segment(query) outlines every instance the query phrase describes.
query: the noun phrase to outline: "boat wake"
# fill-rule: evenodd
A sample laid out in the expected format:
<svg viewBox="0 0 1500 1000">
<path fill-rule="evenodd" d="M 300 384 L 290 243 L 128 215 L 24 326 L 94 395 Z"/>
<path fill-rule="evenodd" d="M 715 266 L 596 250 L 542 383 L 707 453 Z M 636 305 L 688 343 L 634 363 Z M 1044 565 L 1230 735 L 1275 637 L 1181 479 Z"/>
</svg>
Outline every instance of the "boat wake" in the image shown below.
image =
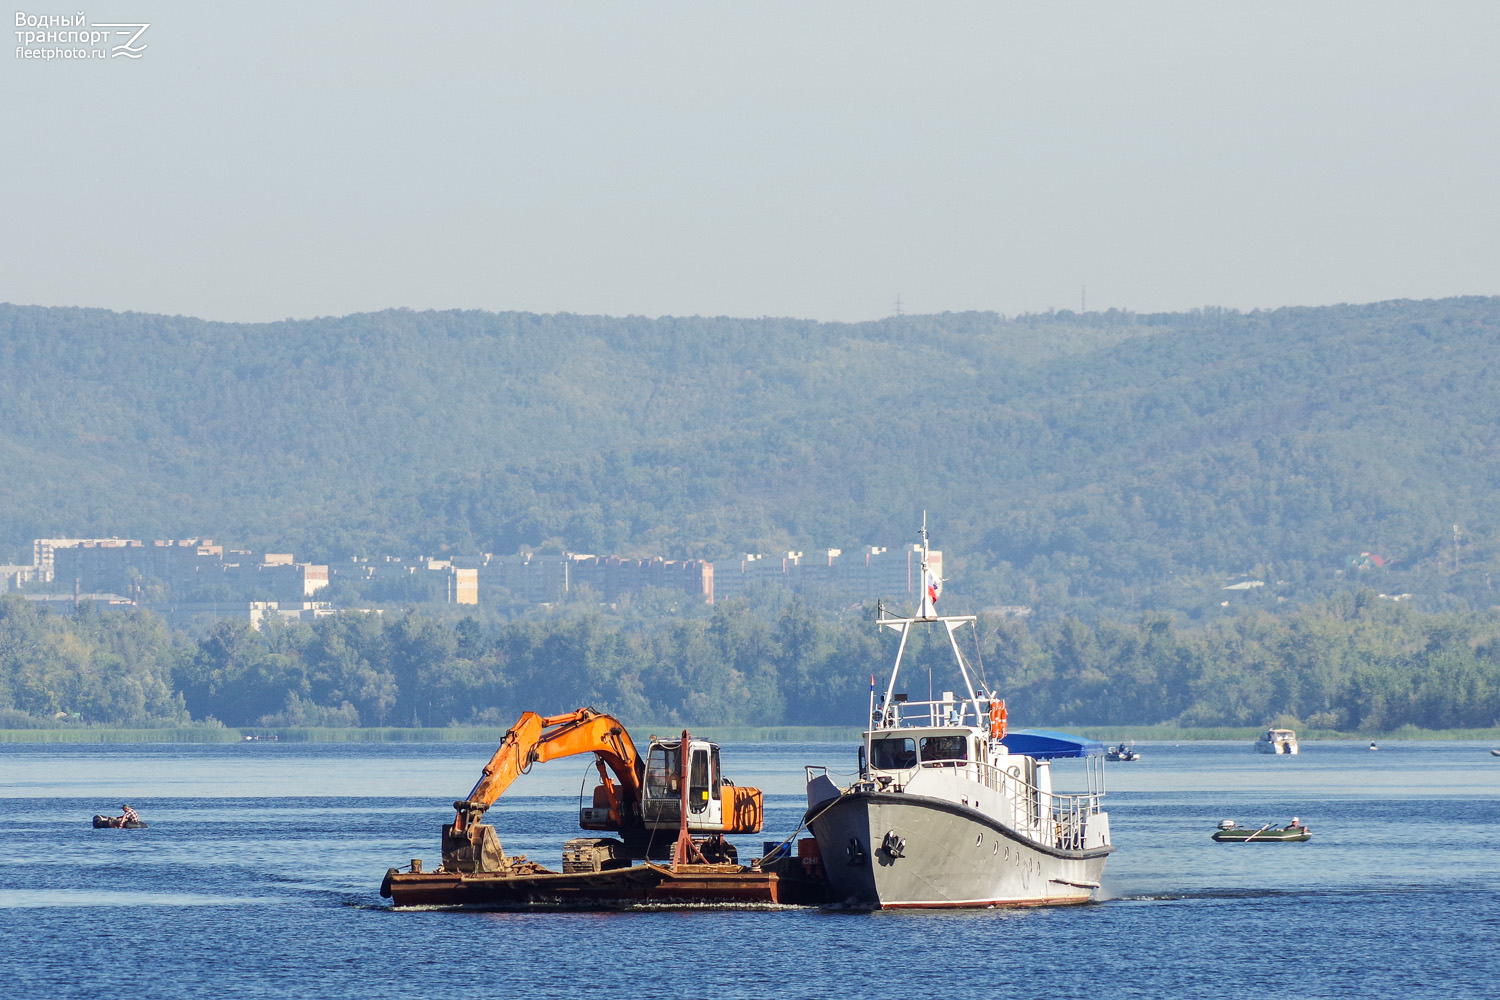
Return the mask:
<svg viewBox="0 0 1500 1000">
<path fill-rule="evenodd" d="M 1131 893 L 1099 897 L 1099 902 L 1166 902 L 1221 899 L 1236 900 L 1288 898 L 1330 898 L 1342 896 L 1362 896 L 1428 892 L 1432 886 L 1411 884 L 1391 886 L 1303 888 L 1291 889 L 1223 887 L 1166 891 L 1151 893 Z"/>
</svg>

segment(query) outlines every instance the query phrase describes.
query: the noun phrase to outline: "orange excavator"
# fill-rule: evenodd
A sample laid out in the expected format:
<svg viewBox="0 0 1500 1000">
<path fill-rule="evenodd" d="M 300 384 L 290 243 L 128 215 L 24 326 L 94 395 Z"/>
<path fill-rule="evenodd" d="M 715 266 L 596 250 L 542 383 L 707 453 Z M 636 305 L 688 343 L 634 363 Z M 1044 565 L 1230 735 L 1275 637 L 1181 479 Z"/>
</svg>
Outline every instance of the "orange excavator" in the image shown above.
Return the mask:
<svg viewBox="0 0 1500 1000">
<path fill-rule="evenodd" d="M 483 816 L 504 791 L 535 763 L 592 752 L 600 779 L 589 804 L 580 808 L 580 826 L 587 830 L 616 832 L 620 838 L 578 838 L 564 845 L 564 872 L 602 871 L 629 866 L 631 860 L 675 858 L 686 852 L 711 863 L 735 862 L 735 850 L 723 835 L 758 833 L 764 822 L 761 790 L 735 785 L 722 775 L 718 745 L 701 739 L 660 740 L 653 736 L 643 759 L 623 725 L 614 718 L 588 707 L 549 718 L 525 711 L 507 733 L 467 797 L 455 802 L 455 822 L 443 827 L 443 868 L 450 872 L 505 872 L 528 866 L 523 858 L 507 859 L 492 826 L 482 822 Z"/>
</svg>

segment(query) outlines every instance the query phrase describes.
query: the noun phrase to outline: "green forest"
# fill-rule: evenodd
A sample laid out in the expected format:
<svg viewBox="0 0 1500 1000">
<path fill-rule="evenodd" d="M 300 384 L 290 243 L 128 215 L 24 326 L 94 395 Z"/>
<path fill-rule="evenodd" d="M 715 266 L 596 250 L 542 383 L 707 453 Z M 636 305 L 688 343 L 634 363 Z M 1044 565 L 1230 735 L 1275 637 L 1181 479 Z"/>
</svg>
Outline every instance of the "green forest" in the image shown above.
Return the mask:
<svg viewBox="0 0 1500 1000">
<path fill-rule="evenodd" d="M 1252 312 L 947 314 L 847 324 L 781 319 L 661 318 L 401 311 L 255 325 L 107 311 L 0 305 L 0 561 L 29 561 L 32 537 L 201 537 L 324 563 L 358 555 L 556 550 L 676 558 L 907 543 L 927 510 L 951 589 L 979 607 L 1026 604 L 1040 615 L 1132 620 L 1151 610 L 1206 624 L 1230 612 L 1308 605 L 1363 586 L 1409 598 L 1427 612 L 1493 607 L 1498 561 L 1495 344 L 1500 337 L 1500 298 L 1462 298 Z M 1243 580 L 1263 580 L 1257 590 L 1222 591 Z"/>
<path fill-rule="evenodd" d="M 29 562 L 32 537 L 200 538 L 327 563 L 355 556 L 563 551 L 721 560 L 744 554 L 914 542 L 924 510 L 945 563 L 945 610 L 982 614 L 977 659 L 1023 720 L 1049 724 L 1261 725 L 1281 718 L 1348 733 L 1497 724 L 1497 521 L 1500 298 L 1459 298 L 1250 312 L 949 314 L 846 323 L 714 317 L 660 318 L 404 311 L 260 324 L 222 324 L 185 317 L 0 304 L 0 562 Z M 0 728 L 54 723 L 423 726 L 506 723 L 523 708 L 554 712 L 588 703 L 632 719 L 742 725 L 858 725 L 869 675 L 887 664 L 867 608 L 767 592 L 706 607 L 649 595 L 624 608 L 577 602 L 503 618 L 494 610 L 388 605 L 382 615 L 341 614 L 308 624 L 224 622 L 176 633 L 147 611 L 50 616 L 12 595 L 0 602 Z"/>
<path fill-rule="evenodd" d="M 633 724 L 860 726 L 865 716 L 871 672 L 885 675 L 895 647 L 874 628 L 872 609 L 839 621 L 814 613 L 801 599 L 766 593 L 677 616 L 606 613 L 582 603 L 519 621 L 442 620 L 415 608 L 395 616 L 343 614 L 305 623 L 220 621 L 195 638 L 170 631 L 149 610 L 101 611 L 85 605 L 76 617 L 47 613 L 15 595 L 0 597 L 0 729 L 58 724 L 148 726 L 211 722 L 240 727 L 508 725 L 523 709 L 553 714 L 590 704 Z M 1277 615 L 1253 611 L 1203 627 L 1177 628 L 1165 614 L 1149 613 L 1137 622 L 1089 625 L 1070 615 L 1032 624 L 1021 618 L 983 616 L 965 654 L 984 683 L 1003 693 L 1016 727 L 1172 724 L 1188 727 L 1257 726 L 1273 722 L 1350 733 L 1389 733 L 1404 729 L 1480 729 L 1500 726 L 1500 629 L 1492 616 L 1463 612 L 1429 615 L 1359 590 L 1321 605 Z M 924 685 L 930 672 L 937 689 L 959 689 L 944 637 L 919 634 L 907 656 L 906 685 Z"/>
</svg>

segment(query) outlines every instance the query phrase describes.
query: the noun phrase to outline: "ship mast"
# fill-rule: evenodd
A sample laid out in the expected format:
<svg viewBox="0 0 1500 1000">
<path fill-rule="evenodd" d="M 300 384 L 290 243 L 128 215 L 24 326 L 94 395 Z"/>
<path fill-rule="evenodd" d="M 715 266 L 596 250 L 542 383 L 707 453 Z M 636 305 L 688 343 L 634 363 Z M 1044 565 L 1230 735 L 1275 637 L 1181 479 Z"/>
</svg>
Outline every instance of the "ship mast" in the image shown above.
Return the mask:
<svg viewBox="0 0 1500 1000">
<path fill-rule="evenodd" d="M 977 618 L 972 615 L 941 616 L 937 613 L 936 604 L 942 581 L 930 569 L 929 537 L 927 527 L 927 513 L 924 509 L 920 535 L 922 540 L 919 584 L 921 596 L 918 615 L 908 618 L 887 616 L 882 605 L 877 612 L 877 625 L 899 632 L 900 640 L 882 703 L 888 709 L 892 707 L 900 668 L 912 626 L 918 623 L 942 623 L 945 627 L 949 644 L 977 718 L 982 718 L 981 709 L 982 699 L 976 691 L 965 660 L 958 646 L 955 631 L 964 625 L 976 626 Z"/>
<path fill-rule="evenodd" d="M 937 588 L 941 585 L 929 567 L 929 537 L 927 527 L 927 513 L 924 509 L 920 535 L 922 540 L 921 547 L 920 577 L 919 582 L 921 601 L 918 618 L 930 620 L 937 616 L 936 606 Z"/>
</svg>

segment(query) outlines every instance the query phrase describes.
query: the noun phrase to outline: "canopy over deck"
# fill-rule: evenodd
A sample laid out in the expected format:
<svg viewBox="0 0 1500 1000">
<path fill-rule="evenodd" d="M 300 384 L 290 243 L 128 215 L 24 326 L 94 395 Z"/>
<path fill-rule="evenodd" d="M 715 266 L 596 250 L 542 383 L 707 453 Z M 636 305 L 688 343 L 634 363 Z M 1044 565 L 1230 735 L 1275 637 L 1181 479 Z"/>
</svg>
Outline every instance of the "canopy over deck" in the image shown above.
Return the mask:
<svg viewBox="0 0 1500 1000">
<path fill-rule="evenodd" d="M 1105 747 L 1100 741 L 1055 731 L 1036 729 L 1010 731 L 1001 741 L 1011 752 L 1043 760 L 1058 758 L 1080 758 L 1105 755 Z"/>
</svg>

